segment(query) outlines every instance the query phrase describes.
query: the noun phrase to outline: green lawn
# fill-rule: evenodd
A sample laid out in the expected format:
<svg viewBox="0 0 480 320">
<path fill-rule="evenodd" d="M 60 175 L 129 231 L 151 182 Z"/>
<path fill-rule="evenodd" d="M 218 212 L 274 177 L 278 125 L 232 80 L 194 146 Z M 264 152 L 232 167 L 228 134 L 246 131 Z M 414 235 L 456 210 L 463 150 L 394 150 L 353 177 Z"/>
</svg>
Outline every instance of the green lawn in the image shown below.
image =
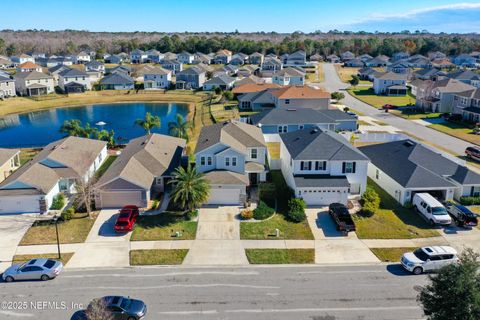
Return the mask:
<svg viewBox="0 0 480 320">
<path fill-rule="evenodd" d="M 307 221 L 299 223 L 290 222 L 281 214 L 277 213 L 270 219 L 258 222 L 240 222 L 240 238 L 243 239 L 269 240 L 284 239 L 307 240 L 312 240 L 314 239 Z M 275 229 L 279 229 L 281 235 L 277 238 L 275 235 Z"/>
<path fill-rule="evenodd" d="M 381 108 L 384 104 L 389 104 L 401 107 L 402 106 L 406 106 L 410 104 L 415 104 L 415 97 L 409 94 L 405 96 L 381 96 L 375 95 L 372 88 L 360 87 L 351 87 L 346 90 L 354 97 L 368 104 L 377 108 Z"/>
<path fill-rule="evenodd" d="M 41 150 L 41 148 L 26 148 L 20 150 L 20 164 L 22 165 L 28 162 L 29 161 L 38 154 Z"/>
<path fill-rule="evenodd" d="M 177 265 L 182 264 L 183 261 L 188 252 L 188 249 L 152 249 L 148 250 L 130 250 L 130 265 Z"/>
<path fill-rule="evenodd" d="M 111 155 L 107 157 L 107 158 L 103 163 L 96 173 L 95 173 L 97 178 L 100 178 L 106 171 L 117 158 L 119 156 L 113 155 Z"/>
<path fill-rule="evenodd" d="M 59 261 L 57 252 L 53 254 L 51 253 L 48 254 L 31 254 L 19 255 L 15 255 L 12 260 L 12 265 L 14 264 L 18 264 L 23 263 L 32 259 L 41 258 L 51 259 Z M 65 265 L 66 265 L 73 255 L 75 253 L 62 253 L 61 251 L 61 257 L 60 261 Z"/>
<path fill-rule="evenodd" d="M 191 240 L 195 239 L 197 227 L 197 221 L 187 221 L 183 213 L 169 212 L 164 212 L 160 214 L 149 216 L 141 216 L 138 218 L 131 237 L 131 241 L 143 241 L 166 240 Z M 174 234 L 178 231 L 182 233 L 182 237 L 175 237 Z"/>
<path fill-rule="evenodd" d="M 373 248 L 369 249 L 377 256 L 377 258 L 383 262 L 399 262 L 401 258 L 402 255 L 406 252 L 410 252 L 416 249 L 415 247 L 400 247 L 398 248 Z"/>
<path fill-rule="evenodd" d="M 480 145 L 480 135 L 476 135 L 472 133 L 472 129 L 465 125 L 456 123 L 448 122 L 440 124 L 433 124 L 428 127 L 458 138 L 469 142 L 475 144 Z"/>
<path fill-rule="evenodd" d="M 436 118 L 440 117 L 443 113 L 432 113 L 418 112 L 417 113 L 415 109 L 406 109 L 402 110 L 390 110 L 389 112 L 392 114 L 403 118 L 412 120 L 430 118 Z"/>
<path fill-rule="evenodd" d="M 315 262 L 315 249 L 245 249 L 248 260 L 250 264 L 311 264 Z"/>
<path fill-rule="evenodd" d="M 71 243 L 81 243 L 85 241 L 95 221 L 96 215 L 94 219 L 88 217 L 76 218 L 63 222 L 58 222 L 58 227 L 60 243 L 64 244 Z M 37 221 L 32 226 L 25 234 L 20 243 L 20 245 L 32 245 L 55 244 L 57 243 L 55 224 L 48 221 Z"/>
<path fill-rule="evenodd" d="M 407 209 L 399 204 L 388 194 L 369 178 L 368 185 L 375 189 L 380 196 L 381 200 L 380 209 L 371 217 L 363 217 L 358 215 L 354 215 L 354 219 L 357 227 L 357 236 L 362 239 L 402 239 L 421 238 L 439 236 L 439 233 L 435 230 L 417 214 L 411 209 Z"/>
</svg>

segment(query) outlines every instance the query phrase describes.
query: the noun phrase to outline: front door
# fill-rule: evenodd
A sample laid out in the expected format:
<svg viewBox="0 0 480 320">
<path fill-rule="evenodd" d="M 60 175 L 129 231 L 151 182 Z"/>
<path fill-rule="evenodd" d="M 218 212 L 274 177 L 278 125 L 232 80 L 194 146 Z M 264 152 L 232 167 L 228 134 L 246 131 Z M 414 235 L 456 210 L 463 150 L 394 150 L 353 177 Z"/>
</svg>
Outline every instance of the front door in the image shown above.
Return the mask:
<svg viewBox="0 0 480 320">
<path fill-rule="evenodd" d="M 258 173 L 249 173 L 249 177 L 250 185 L 254 186 L 258 184 Z"/>
</svg>

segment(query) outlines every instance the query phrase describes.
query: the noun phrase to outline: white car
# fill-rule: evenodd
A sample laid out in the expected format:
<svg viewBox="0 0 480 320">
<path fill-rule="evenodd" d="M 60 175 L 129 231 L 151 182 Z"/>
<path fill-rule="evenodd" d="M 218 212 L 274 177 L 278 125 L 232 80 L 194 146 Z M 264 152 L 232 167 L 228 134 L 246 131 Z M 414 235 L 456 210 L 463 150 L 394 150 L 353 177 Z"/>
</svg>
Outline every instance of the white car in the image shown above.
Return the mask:
<svg viewBox="0 0 480 320">
<path fill-rule="evenodd" d="M 450 264 L 457 263 L 459 260 L 457 255 L 457 251 L 453 248 L 448 246 L 431 246 L 429 247 L 423 247 L 418 249 L 413 252 L 404 253 L 401 259 L 402 266 L 407 270 L 417 275 L 425 272 L 438 270 L 441 268 Z"/>
<path fill-rule="evenodd" d="M 445 207 L 436 199 L 431 195 L 427 193 L 418 193 L 414 195 L 413 202 L 414 209 L 423 216 L 426 220 L 432 224 L 449 225 L 453 222 Z"/>
</svg>

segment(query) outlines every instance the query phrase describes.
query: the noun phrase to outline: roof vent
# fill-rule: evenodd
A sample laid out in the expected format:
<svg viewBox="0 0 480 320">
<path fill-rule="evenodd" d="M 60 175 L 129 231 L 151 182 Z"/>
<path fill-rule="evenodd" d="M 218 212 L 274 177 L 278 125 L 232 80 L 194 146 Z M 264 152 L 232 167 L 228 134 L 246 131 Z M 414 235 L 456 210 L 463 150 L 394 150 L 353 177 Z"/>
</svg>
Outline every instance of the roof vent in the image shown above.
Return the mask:
<svg viewBox="0 0 480 320">
<path fill-rule="evenodd" d="M 409 147 L 411 147 L 415 145 L 415 144 L 414 142 L 410 140 L 406 140 L 404 143 L 404 146 Z"/>
<path fill-rule="evenodd" d="M 317 128 L 315 128 L 311 130 L 311 134 L 318 133 L 319 131 L 319 129 Z"/>
<path fill-rule="evenodd" d="M 298 111 L 295 109 L 287 109 L 287 111 Z"/>
</svg>

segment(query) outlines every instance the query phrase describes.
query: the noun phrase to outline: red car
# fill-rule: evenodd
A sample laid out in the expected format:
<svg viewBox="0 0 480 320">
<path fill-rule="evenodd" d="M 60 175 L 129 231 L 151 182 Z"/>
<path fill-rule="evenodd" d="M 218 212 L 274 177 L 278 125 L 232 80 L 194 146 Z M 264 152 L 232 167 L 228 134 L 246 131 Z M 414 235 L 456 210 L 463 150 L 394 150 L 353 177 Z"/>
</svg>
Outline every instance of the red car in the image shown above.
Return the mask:
<svg viewBox="0 0 480 320">
<path fill-rule="evenodd" d="M 114 226 L 114 230 L 117 232 L 128 232 L 132 230 L 137 218 L 139 214 L 139 210 L 137 206 L 131 205 L 127 205 L 122 208 L 119 212 L 116 222 Z"/>
<path fill-rule="evenodd" d="M 386 104 L 384 105 L 383 105 L 382 109 L 387 110 L 395 109 L 398 107 L 390 104 Z"/>
</svg>

